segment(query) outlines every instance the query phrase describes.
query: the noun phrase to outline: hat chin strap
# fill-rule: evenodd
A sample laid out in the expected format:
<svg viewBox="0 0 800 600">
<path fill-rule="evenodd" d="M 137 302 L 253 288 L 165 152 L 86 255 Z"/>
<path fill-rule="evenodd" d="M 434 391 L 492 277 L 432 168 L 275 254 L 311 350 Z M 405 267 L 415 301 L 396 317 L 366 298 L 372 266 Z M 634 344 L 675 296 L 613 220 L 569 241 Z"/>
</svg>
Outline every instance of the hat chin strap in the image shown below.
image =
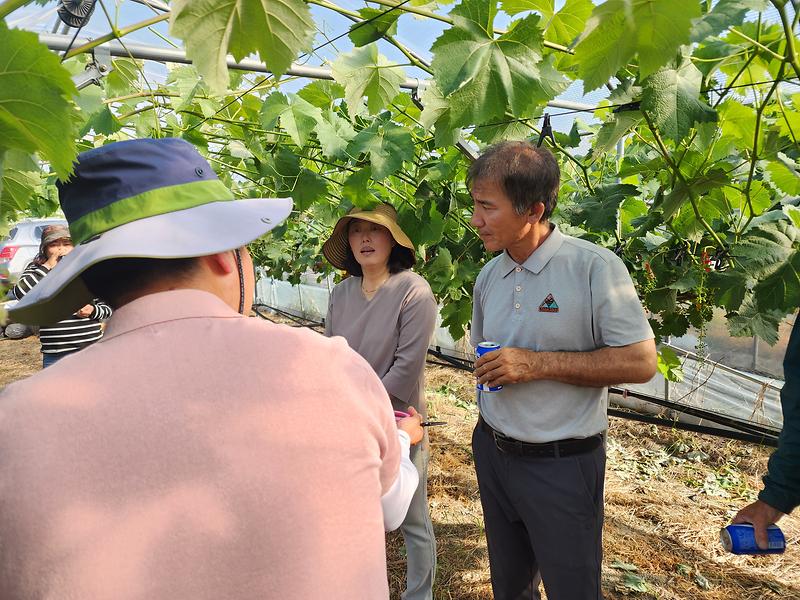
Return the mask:
<svg viewBox="0 0 800 600">
<path fill-rule="evenodd" d="M 240 250 L 238 248 L 234 250 L 235 259 L 237 267 L 240 289 L 239 304 L 238 313 L 244 315 L 245 293 L 245 288 L 242 262 Z"/>
</svg>

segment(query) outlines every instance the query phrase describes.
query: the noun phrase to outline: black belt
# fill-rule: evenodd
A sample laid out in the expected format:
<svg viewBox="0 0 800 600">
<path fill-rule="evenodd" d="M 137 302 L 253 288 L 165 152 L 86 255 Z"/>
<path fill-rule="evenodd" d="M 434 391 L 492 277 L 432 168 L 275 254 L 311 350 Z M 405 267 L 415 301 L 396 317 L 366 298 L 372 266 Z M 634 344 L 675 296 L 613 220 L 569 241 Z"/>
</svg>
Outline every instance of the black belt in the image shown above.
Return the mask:
<svg viewBox="0 0 800 600">
<path fill-rule="evenodd" d="M 589 452 L 601 445 L 603 438 L 599 435 L 586 438 L 575 438 L 543 443 L 535 443 L 525 442 L 506 436 L 492 428 L 480 415 L 477 422 L 482 429 L 493 437 L 496 447 L 502 452 L 519 456 L 540 457 L 561 457 L 581 454 Z"/>
</svg>

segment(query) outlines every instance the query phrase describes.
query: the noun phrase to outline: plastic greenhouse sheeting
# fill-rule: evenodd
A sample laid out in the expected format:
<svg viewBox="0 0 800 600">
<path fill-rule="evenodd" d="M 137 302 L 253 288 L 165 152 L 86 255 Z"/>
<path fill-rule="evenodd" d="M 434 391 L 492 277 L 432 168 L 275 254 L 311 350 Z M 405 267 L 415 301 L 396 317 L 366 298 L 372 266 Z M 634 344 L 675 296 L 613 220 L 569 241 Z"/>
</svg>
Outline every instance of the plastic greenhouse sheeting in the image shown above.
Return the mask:
<svg viewBox="0 0 800 600">
<path fill-rule="evenodd" d="M 689 352 L 683 356 L 684 381 L 667 383 L 659 373 L 647 384 L 627 384 L 621 387 L 685 405 L 709 410 L 723 415 L 780 429 L 782 422 L 779 393 L 783 384 L 781 380 L 742 371 L 709 360 L 699 361 Z M 318 283 L 314 274 L 307 274 L 298 286 L 262 275 L 256 283 L 256 302 L 309 320 L 323 322 L 326 316 L 330 291 L 333 286 L 332 276 Z M 456 343 L 445 328 L 441 327 L 440 317 L 430 346 L 456 358 L 473 360 L 474 353 L 466 337 Z M 647 413 L 659 414 L 665 412 L 665 408 L 635 398 L 612 395 L 609 401 L 614 405 Z M 700 423 L 701 419 L 688 415 L 676 415 L 681 422 Z M 672 346 L 680 356 L 682 349 Z"/>
</svg>

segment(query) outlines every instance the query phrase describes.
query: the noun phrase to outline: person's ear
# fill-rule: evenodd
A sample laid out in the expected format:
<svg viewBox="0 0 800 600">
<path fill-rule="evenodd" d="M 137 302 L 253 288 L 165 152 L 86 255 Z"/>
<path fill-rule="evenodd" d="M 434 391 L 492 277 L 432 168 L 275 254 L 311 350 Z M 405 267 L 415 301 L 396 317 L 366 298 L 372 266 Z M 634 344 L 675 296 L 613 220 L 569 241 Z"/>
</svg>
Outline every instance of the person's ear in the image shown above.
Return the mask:
<svg viewBox="0 0 800 600">
<path fill-rule="evenodd" d="M 545 208 L 544 202 L 536 202 L 529 210 L 527 218 L 528 222 L 533 225 L 540 222 L 542 218 Z"/>
<path fill-rule="evenodd" d="M 227 275 L 237 270 L 236 262 L 233 250 L 200 257 L 200 260 L 213 272 L 222 275 Z"/>
</svg>

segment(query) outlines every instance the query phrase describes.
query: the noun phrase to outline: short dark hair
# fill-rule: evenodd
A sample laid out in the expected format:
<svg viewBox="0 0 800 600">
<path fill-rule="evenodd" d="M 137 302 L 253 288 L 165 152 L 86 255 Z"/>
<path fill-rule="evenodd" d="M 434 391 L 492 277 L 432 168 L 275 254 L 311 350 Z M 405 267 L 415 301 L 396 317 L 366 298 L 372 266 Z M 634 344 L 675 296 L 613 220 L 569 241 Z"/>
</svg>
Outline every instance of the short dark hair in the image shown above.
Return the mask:
<svg viewBox="0 0 800 600">
<path fill-rule="evenodd" d="M 522 216 L 538 202 L 545 204 L 542 220 L 548 220 L 556 207 L 560 182 L 560 170 L 554 155 L 546 148 L 524 141 L 504 141 L 489 147 L 469 168 L 467 175 L 467 184 L 470 189 L 476 181 L 480 180 L 497 182 L 511 201 L 516 212 Z"/>
<path fill-rule="evenodd" d="M 399 244 L 395 244 L 392 248 L 388 260 L 388 266 L 390 274 L 394 274 L 412 267 L 415 263 L 415 257 L 413 251 Z M 344 261 L 344 268 L 348 275 L 353 276 L 363 276 L 363 271 L 356 259 L 348 243 L 346 250 L 347 255 Z"/>
<path fill-rule="evenodd" d="M 91 266 L 80 275 L 85 284 L 94 297 L 102 299 L 114 309 L 119 308 L 126 299 L 156 282 L 167 280 L 182 280 L 193 273 L 198 267 L 198 258 L 189 258 L 166 259 L 150 258 L 120 258 L 110 259 Z"/>
</svg>

